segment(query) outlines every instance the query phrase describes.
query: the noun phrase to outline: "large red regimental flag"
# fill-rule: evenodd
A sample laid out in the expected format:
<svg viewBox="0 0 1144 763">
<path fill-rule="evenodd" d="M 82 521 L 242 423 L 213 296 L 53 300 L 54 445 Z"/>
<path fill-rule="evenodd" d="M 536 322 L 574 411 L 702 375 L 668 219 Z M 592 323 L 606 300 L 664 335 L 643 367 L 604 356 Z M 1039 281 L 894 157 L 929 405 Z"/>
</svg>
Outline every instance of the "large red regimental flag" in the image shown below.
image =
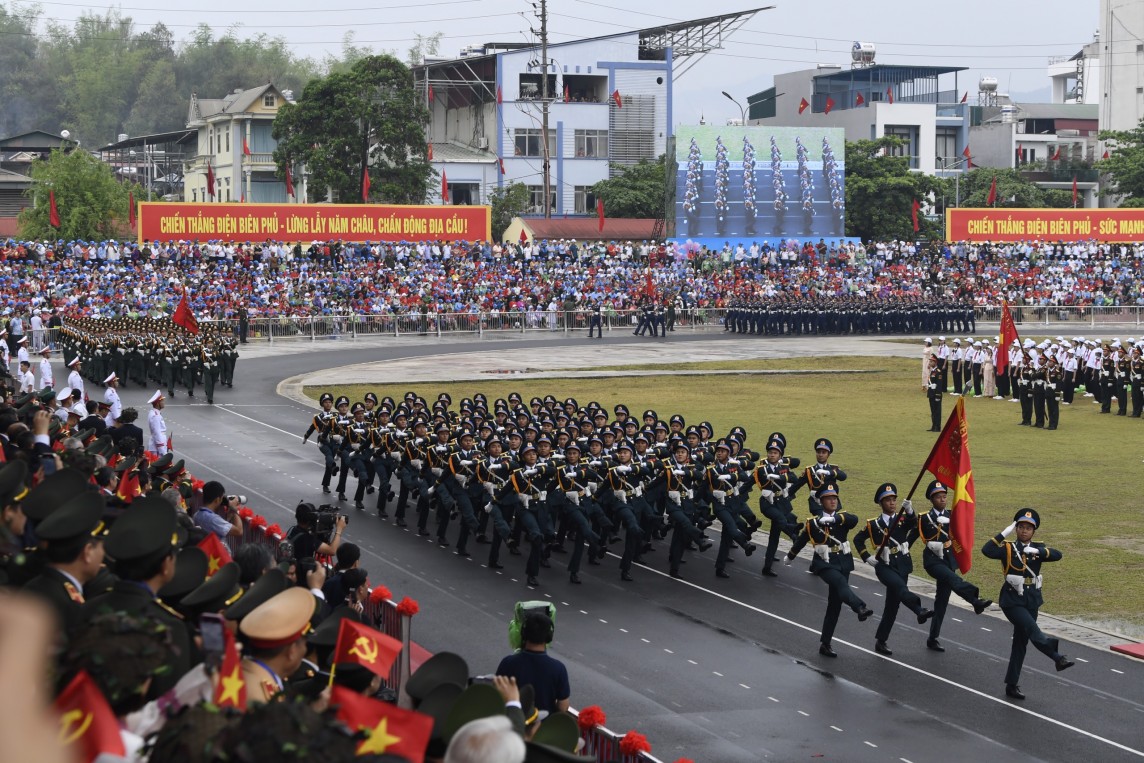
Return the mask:
<svg viewBox="0 0 1144 763">
<path fill-rule="evenodd" d="M 368 736 L 359 745 L 356 752 L 357 756 L 370 755 L 392 755 L 418 763 L 423 763 L 434 723 L 432 716 L 399 708 L 394 705 L 367 697 L 336 684 L 332 689 L 331 704 L 337 707 L 337 717 L 355 732 L 363 732 Z"/>
<path fill-rule="evenodd" d="M 55 706 L 59 714 L 59 740 L 62 745 L 72 748 L 77 754 L 76 759 L 89 763 L 104 753 L 123 757 L 126 751 L 120 732 L 118 721 L 99 688 L 85 671 L 80 671 L 55 700 Z"/>
<path fill-rule="evenodd" d="M 951 488 L 951 498 L 948 505 L 951 509 L 950 534 L 955 557 L 962 572 L 968 572 L 972 563 L 972 550 L 974 546 L 975 494 L 968 444 L 968 432 L 964 406 L 964 398 L 959 398 L 923 468 L 933 474 L 937 480 Z"/>
<path fill-rule="evenodd" d="M 197 320 L 190 309 L 185 291 L 172 317 L 172 322 L 193 334 L 197 334 L 199 330 Z"/>
<path fill-rule="evenodd" d="M 356 663 L 376 674 L 385 677 L 402 649 L 401 641 L 365 625 L 346 618 L 341 621 L 333 661 L 335 663 Z"/>
<path fill-rule="evenodd" d="M 1013 341 L 1019 339 L 1018 333 L 1007 301 L 1003 302 L 1000 329 L 1000 339 L 997 351 L 997 361 L 995 367 L 997 375 L 1004 374 L 1009 364 L 1009 353 Z"/>
</svg>

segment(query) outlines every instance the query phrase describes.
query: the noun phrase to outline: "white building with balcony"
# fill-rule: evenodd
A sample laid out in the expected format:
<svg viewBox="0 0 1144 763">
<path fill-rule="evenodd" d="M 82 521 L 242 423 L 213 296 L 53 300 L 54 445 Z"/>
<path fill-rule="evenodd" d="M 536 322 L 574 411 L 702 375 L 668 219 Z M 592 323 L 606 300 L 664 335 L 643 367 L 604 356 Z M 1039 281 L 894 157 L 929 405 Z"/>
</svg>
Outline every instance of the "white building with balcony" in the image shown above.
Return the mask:
<svg viewBox="0 0 1144 763">
<path fill-rule="evenodd" d="M 235 91 L 219 99 L 205 99 L 192 94 L 187 117 L 187 128 L 197 132 L 197 151 L 187 159 L 184 168 L 184 202 L 232 202 L 285 203 L 295 201 L 287 196 L 284 181 L 277 179 L 273 153 L 277 143 L 272 136 L 272 124 L 280 106 L 287 101 L 287 95 L 270 83 L 252 89 Z M 208 164 L 212 170 L 215 179 L 214 196 L 210 196 L 207 180 Z M 305 199 L 303 190 L 298 187 L 298 199 Z M 244 152 L 244 145 L 249 149 L 249 154 Z"/>
<path fill-rule="evenodd" d="M 1101 82 L 1099 124 L 1101 130 L 1125 131 L 1135 129 L 1144 117 L 1144 3 L 1139 0 L 1100 0 L 1100 58 L 1106 64 Z"/>
</svg>

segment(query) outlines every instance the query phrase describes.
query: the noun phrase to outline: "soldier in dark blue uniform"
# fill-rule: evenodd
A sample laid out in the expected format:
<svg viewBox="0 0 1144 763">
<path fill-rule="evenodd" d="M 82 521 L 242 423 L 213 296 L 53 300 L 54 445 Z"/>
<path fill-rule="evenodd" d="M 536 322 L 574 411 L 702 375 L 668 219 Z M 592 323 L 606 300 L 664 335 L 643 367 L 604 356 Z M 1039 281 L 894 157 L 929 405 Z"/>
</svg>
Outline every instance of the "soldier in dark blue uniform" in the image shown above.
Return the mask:
<svg viewBox="0 0 1144 763">
<path fill-rule="evenodd" d="M 1076 663 L 1059 653 L 1059 640 L 1043 634 L 1036 622 L 1039 609 L 1043 603 L 1041 567 L 1043 563 L 1059 561 L 1063 555 L 1061 551 L 1033 541 L 1033 536 L 1040 523 L 1039 515 L 1034 509 L 1026 508 L 1016 512 L 1013 523 L 996 535 L 982 547 L 982 552 L 986 557 L 1001 561 L 1005 581 L 1000 591 L 999 603 L 1006 617 L 1015 626 L 1009 664 L 1005 679 L 1007 697 L 1023 700 L 1025 696 L 1018 685 L 1028 643 L 1032 643 L 1041 652 L 1052 659 L 1058 672 L 1071 667 Z M 1006 541 L 1006 536 L 1016 532 L 1016 541 Z"/>
<path fill-rule="evenodd" d="M 784 564 L 790 565 L 803 547 L 810 543 L 814 550 L 810 571 L 820 577 L 829 589 L 828 602 L 820 639 L 819 654 L 832 658 L 838 656 L 830 646 L 842 604 L 846 603 L 857 615 L 860 621 L 864 621 L 874 614 L 854 592 L 849 583 L 849 576 L 854 567 L 847 535 L 857 525 L 858 517 L 838 510 L 838 485 L 831 480 L 817 490 L 817 497 L 823 515 L 807 519 L 799 535 L 784 560 Z"/>
<path fill-rule="evenodd" d="M 790 500 L 791 491 L 797 478 L 784 458 L 785 442 L 784 438 L 772 436 L 766 447 L 766 459 L 753 471 L 754 482 L 760 491 L 759 507 L 762 514 L 771 521 L 762 574 L 766 577 L 778 577 L 772 568 L 776 556 L 780 535 L 786 533 L 793 541 L 797 539 L 800 528 Z"/>
</svg>

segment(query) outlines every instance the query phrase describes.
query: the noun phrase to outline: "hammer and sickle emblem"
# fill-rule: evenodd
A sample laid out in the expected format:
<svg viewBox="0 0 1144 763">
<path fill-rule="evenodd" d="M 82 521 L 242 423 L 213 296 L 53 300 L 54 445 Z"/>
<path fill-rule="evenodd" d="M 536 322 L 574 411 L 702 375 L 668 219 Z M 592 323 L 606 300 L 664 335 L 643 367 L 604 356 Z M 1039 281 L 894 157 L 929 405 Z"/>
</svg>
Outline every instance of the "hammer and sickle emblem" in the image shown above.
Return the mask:
<svg viewBox="0 0 1144 763">
<path fill-rule="evenodd" d="M 377 661 L 379 654 L 379 649 L 377 645 L 373 640 L 363 636 L 359 636 L 356 640 L 353 647 L 349 650 L 349 654 L 355 655 L 359 657 L 363 660 L 372 664 Z"/>
<path fill-rule="evenodd" d="M 92 714 L 76 709 L 63 714 L 60 719 L 59 742 L 65 746 L 70 745 L 83 736 L 92 724 L 93 720 Z"/>
</svg>

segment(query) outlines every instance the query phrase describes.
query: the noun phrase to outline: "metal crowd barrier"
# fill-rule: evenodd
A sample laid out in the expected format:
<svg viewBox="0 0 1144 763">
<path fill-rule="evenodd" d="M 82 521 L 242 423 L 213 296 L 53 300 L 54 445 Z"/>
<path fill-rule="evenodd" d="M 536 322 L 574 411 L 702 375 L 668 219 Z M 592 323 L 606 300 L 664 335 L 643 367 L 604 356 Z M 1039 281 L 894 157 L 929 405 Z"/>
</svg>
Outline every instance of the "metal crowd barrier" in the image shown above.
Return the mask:
<svg viewBox="0 0 1144 763">
<path fill-rule="evenodd" d="M 1038 305 L 1011 305 L 1010 311 L 1016 324 L 1052 326 L 1057 326 L 1061 331 L 1071 326 L 1078 328 L 1097 328 L 1105 326 L 1140 326 L 1144 315 L 1144 306 L 1068 306 Z M 1000 322 L 1002 305 L 989 305 L 975 307 L 976 320 L 990 322 Z"/>
</svg>

